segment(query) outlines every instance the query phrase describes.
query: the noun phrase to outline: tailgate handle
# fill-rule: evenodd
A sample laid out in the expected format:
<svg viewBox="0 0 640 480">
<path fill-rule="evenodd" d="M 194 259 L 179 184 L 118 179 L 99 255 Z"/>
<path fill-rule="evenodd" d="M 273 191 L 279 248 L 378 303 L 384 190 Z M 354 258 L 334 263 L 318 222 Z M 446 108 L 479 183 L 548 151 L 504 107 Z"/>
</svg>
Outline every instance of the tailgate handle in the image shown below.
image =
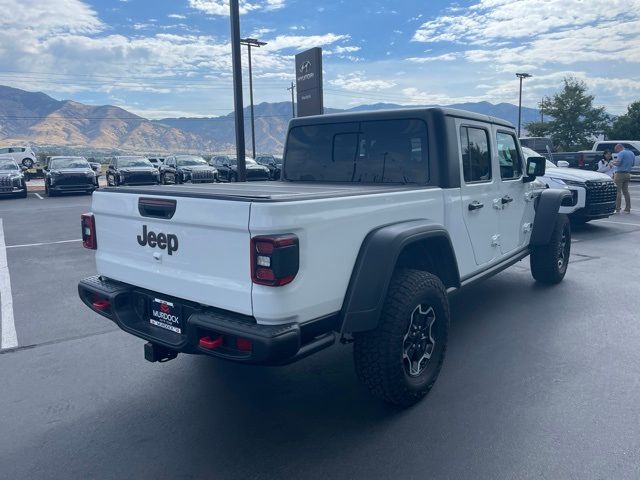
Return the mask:
<svg viewBox="0 0 640 480">
<path fill-rule="evenodd" d="M 139 198 L 138 207 L 139 213 L 144 217 L 160 218 L 165 219 L 171 219 L 175 213 L 176 207 L 176 200 L 154 198 L 146 198 L 143 197 Z"/>
</svg>

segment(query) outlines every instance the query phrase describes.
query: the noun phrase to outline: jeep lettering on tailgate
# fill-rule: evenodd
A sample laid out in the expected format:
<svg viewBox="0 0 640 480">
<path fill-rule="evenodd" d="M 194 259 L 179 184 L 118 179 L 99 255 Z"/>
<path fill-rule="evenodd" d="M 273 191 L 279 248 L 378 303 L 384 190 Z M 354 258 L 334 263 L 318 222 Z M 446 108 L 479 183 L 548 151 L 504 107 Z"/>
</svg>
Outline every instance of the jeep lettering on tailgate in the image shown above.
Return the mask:
<svg viewBox="0 0 640 480">
<path fill-rule="evenodd" d="M 137 236 L 138 243 L 142 246 L 148 246 L 152 248 L 158 247 L 162 250 L 166 249 L 168 254 L 171 255 L 178 250 L 179 243 L 176 235 L 174 234 L 157 233 L 148 229 L 147 225 L 143 225 L 142 234 Z"/>
</svg>

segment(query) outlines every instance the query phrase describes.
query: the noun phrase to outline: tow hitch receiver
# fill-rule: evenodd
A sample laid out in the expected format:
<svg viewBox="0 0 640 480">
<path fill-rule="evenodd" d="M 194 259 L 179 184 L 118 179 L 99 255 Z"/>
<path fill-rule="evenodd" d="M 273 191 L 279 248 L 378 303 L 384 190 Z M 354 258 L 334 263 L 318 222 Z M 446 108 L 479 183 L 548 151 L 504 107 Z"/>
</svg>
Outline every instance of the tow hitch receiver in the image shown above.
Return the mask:
<svg viewBox="0 0 640 480">
<path fill-rule="evenodd" d="M 173 359 L 177 357 L 178 353 L 175 351 L 150 342 L 147 342 L 144 346 L 144 356 L 147 361 L 152 362 L 165 362 Z"/>
</svg>

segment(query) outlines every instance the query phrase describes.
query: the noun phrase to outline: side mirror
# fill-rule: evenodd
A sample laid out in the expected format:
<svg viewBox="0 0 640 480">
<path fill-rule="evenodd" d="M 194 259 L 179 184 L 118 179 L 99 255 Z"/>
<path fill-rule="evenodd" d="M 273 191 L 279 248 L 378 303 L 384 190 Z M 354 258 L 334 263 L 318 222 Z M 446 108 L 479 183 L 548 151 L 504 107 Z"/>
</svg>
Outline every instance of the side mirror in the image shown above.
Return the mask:
<svg viewBox="0 0 640 480">
<path fill-rule="evenodd" d="M 546 158 L 542 157 L 528 157 L 526 167 L 527 168 L 526 173 L 527 174 L 524 178 L 524 182 L 529 182 L 533 181 L 536 177 L 540 176 L 544 176 L 546 168 Z"/>
<path fill-rule="evenodd" d="M 560 161 L 557 162 L 557 166 L 560 168 L 568 168 L 570 166 L 569 162 L 560 160 Z"/>
</svg>

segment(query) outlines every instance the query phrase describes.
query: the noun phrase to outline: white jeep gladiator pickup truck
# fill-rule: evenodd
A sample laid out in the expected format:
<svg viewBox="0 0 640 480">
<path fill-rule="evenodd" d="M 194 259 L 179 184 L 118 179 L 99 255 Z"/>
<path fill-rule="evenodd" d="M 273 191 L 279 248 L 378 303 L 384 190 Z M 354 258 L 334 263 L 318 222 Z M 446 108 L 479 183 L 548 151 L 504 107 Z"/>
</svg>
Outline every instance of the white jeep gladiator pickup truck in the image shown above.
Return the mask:
<svg viewBox="0 0 640 480">
<path fill-rule="evenodd" d="M 512 124 L 495 118 L 452 109 L 431 108 L 316 116 L 290 121 L 280 182 L 107 188 L 93 193 L 92 212 L 82 216 L 83 244 L 94 251 L 98 275 L 79 282 L 79 296 L 88 307 L 116 323 L 122 330 L 146 340 L 145 359 L 152 361 L 169 361 L 180 352 L 206 355 L 253 364 L 286 364 L 333 345 L 336 339 L 353 343 L 356 374 L 375 396 L 404 407 L 421 399 L 435 383 L 444 358 L 449 326 L 449 295 L 530 255 L 533 278 L 543 283 L 557 283 L 566 275 L 572 235 L 567 217 L 558 213 L 565 191 L 534 188 L 534 177 L 544 174 L 545 158 L 532 156 L 525 162 Z"/>
</svg>

